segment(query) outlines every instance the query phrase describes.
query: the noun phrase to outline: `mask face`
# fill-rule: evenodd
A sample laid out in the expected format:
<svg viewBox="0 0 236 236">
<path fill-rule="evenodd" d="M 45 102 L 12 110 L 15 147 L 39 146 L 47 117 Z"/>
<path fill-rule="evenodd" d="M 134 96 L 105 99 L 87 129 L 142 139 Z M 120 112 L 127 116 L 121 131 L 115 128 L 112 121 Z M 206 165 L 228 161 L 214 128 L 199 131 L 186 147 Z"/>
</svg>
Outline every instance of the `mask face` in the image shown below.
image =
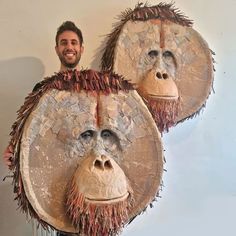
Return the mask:
<svg viewBox="0 0 236 236">
<path fill-rule="evenodd" d="M 20 170 L 26 195 L 30 203 L 41 220 L 61 231 L 70 232 L 79 232 L 88 235 L 92 232 L 96 235 L 111 235 L 111 232 L 118 233 L 125 224 L 134 217 L 142 212 L 157 196 L 161 182 L 161 178 L 163 167 L 163 161 L 162 146 L 159 133 L 151 116 L 139 95 L 134 91 L 124 92 L 120 91 L 118 94 L 100 95 L 94 93 L 62 91 L 53 89 L 45 93 L 25 123 L 23 135 L 21 140 L 20 165 Z"/>
<path fill-rule="evenodd" d="M 124 23 L 122 27 L 118 26 L 111 34 L 104 52 L 102 64 L 105 69 L 111 69 L 116 73 L 122 75 L 128 80 L 135 84 L 137 90 L 144 100 L 153 116 L 160 131 L 167 130 L 178 122 L 192 116 L 200 110 L 204 105 L 212 89 L 213 75 L 212 54 L 207 44 L 199 34 L 199 33 L 190 27 L 191 24 L 180 16 L 169 6 L 165 6 L 141 7 L 136 9 L 128 14 L 122 19 Z M 115 45 L 112 49 L 111 42 Z M 171 18 L 174 14 L 176 16 Z"/>
</svg>

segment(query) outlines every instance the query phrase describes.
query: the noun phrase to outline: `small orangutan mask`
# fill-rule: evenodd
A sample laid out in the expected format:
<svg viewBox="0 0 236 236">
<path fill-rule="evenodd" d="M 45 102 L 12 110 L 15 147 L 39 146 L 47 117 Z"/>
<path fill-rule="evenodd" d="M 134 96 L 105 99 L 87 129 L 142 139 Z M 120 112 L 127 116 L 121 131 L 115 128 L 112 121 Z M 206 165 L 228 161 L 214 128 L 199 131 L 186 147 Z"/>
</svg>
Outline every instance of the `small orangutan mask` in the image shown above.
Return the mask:
<svg viewBox="0 0 236 236">
<path fill-rule="evenodd" d="M 152 71 L 147 72 L 145 76 L 140 81 L 137 87 L 137 92 L 141 95 L 148 107 L 160 131 L 162 132 L 175 124 L 175 121 L 180 109 L 180 99 L 177 87 L 172 77 L 168 77 L 168 73 L 162 73 L 155 69 L 150 70 Z"/>
<path fill-rule="evenodd" d="M 102 68 L 105 70 L 111 70 L 123 76 L 134 84 L 138 92 L 142 97 L 153 116 L 160 131 L 166 131 L 178 122 L 187 118 L 194 116 L 204 105 L 212 89 L 213 75 L 212 54 L 207 44 L 197 32 L 191 28 L 192 22 L 181 14 L 170 4 L 161 4 L 154 6 L 139 5 L 133 10 L 127 10 L 127 14 L 123 14 L 120 22 L 115 28 L 113 32 L 109 34 L 106 47 L 102 59 Z"/>
<path fill-rule="evenodd" d="M 86 92 L 82 90 L 76 91 L 79 85 L 75 82 L 76 86 L 69 90 L 50 89 L 41 97 L 25 122 L 21 140 L 19 158 L 20 175 L 18 179 L 22 182 L 23 189 L 17 192 L 24 209 L 29 207 L 30 214 L 34 215 L 45 227 L 50 226 L 64 232 L 95 236 L 108 236 L 118 234 L 128 222 L 143 211 L 158 195 L 163 167 L 163 156 L 160 135 L 150 114 L 139 95 L 134 91 L 113 93 L 97 92 L 92 91 Z M 61 88 L 61 81 L 49 81 L 49 87 L 56 85 Z M 95 87 L 96 75 L 90 84 Z M 71 75 L 65 78 L 71 80 Z M 64 87 L 69 88 L 71 84 Z"/>
</svg>

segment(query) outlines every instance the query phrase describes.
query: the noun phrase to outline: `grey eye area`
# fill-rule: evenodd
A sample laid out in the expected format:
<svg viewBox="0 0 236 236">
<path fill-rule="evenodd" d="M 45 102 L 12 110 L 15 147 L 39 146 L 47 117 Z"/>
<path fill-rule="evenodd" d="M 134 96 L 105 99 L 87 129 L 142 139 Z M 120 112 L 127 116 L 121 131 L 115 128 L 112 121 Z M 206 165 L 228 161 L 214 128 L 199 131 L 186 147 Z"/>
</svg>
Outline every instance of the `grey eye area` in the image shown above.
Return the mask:
<svg viewBox="0 0 236 236">
<path fill-rule="evenodd" d="M 163 52 L 163 57 L 167 57 L 165 58 L 172 57 L 173 58 L 174 57 L 172 52 L 170 51 L 167 51 Z"/>
<path fill-rule="evenodd" d="M 148 56 L 153 59 L 157 57 L 158 55 L 159 54 L 157 50 L 152 50 L 148 52 Z"/>
<path fill-rule="evenodd" d="M 177 62 L 175 56 L 171 51 L 167 50 L 163 52 L 162 57 L 163 55 L 163 60 L 166 64 L 168 67 L 175 67 L 176 69 L 177 65 Z"/>
<path fill-rule="evenodd" d="M 80 134 L 80 137 L 84 140 L 89 140 L 94 137 L 94 131 L 92 130 L 88 130 Z"/>
<path fill-rule="evenodd" d="M 102 138 L 104 139 L 108 139 L 114 136 L 112 131 L 105 129 L 107 130 L 102 130 L 101 135 Z"/>
<path fill-rule="evenodd" d="M 118 154 L 117 152 L 121 151 L 120 142 L 118 137 L 116 133 L 116 132 L 113 131 L 108 129 L 105 129 L 100 132 L 100 134 L 101 140 L 105 148 L 106 152 L 112 153 L 112 155 L 116 155 Z"/>
</svg>

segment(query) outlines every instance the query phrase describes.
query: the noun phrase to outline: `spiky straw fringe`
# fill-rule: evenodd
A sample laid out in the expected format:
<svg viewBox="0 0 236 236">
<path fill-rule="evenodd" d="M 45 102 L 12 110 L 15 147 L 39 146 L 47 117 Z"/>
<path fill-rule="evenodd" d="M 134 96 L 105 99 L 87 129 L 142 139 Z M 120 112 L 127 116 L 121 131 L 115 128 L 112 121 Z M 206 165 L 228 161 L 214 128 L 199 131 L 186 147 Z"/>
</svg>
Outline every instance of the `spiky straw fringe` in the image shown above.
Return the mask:
<svg viewBox="0 0 236 236">
<path fill-rule="evenodd" d="M 130 196 L 126 199 L 122 201 L 116 203 L 106 204 L 95 204 L 87 201 L 82 193 L 80 193 L 77 187 L 76 182 L 73 177 L 67 196 L 67 200 L 66 204 L 67 208 L 67 213 L 73 224 L 80 234 L 90 236 L 112 236 L 116 235 L 120 233 L 123 227 L 128 221 L 128 212 L 132 202 Z"/>
<path fill-rule="evenodd" d="M 160 132 L 162 133 L 165 131 L 169 132 L 169 128 L 175 125 L 177 121 L 176 122 L 180 109 L 180 97 L 176 100 L 170 99 L 155 99 L 145 98 L 144 101 L 149 109 L 153 117 Z"/>
<path fill-rule="evenodd" d="M 132 85 L 121 77 L 116 74 L 112 73 L 101 73 L 96 71 L 90 70 L 76 71 L 78 70 L 71 70 L 69 71 L 61 72 L 57 73 L 51 77 L 49 77 L 42 81 L 37 84 L 36 85 L 31 93 L 25 98 L 25 102 L 17 112 L 18 116 L 15 122 L 12 126 L 12 130 L 10 134 L 11 138 L 9 145 L 11 145 L 14 151 L 13 156 L 12 164 L 9 168 L 13 171 L 13 180 L 14 192 L 16 195 L 15 201 L 17 199 L 19 208 L 29 216 L 37 219 L 44 229 L 47 229 L 49 225 L 49 227 L 54 228 L 45 222 L 40 219 L 28 200 L 25 193 L 20 173 L 20 161 L 19 157 L 20 153 L 20 144 L 23 131 L 24 125 L 28 117 L 38 103 L 41 97 L 48 91 L 52 89 L 65 90 L 77 92 L 84 90 L 91 93 L 103 94 L 107 95 L 111 93 L 118 93 L 119 90 L 126 91 L 133 89 Z"/>
<path fill-rule="evenodd" d="M 152 6 L 148 6 L 148 4 L 139 3 L 133 10 L 129 8 L 122 12 L 118 19 L 120 19 L 118 23 L 114 24 L 114 27 L 111 33 L 107 35 L 107 38 L 105 48 L 102 50 L 104 51 L 102 56 L 101 65 L 102 70 L 113 70 L 114 62 L 114 55 L 117 41 L 123 28 L 127 21 L 131 20 L 132 21 L 145 21 L 150 19 L 154 19 L 167 20 L 180 25 L 188 27 L 192 27 L 193 21 L 189 19 L 179 10 L 175 8 L 173 3 L 167 4 L 162 2 L 157 5 Z"/>
</svg>

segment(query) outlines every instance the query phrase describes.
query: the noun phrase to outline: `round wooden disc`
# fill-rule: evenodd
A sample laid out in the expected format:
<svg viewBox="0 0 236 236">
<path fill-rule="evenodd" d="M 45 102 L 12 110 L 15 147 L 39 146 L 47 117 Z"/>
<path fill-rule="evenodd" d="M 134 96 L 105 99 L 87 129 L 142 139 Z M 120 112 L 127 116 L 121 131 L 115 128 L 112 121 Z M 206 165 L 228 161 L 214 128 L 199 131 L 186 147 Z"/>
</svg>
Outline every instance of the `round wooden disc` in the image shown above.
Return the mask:
<svg viewBox="0 0 236 236">
<path fill-rule="evenodd" d="M 83 91 L 79 93 L 66 91 L 52 90 L 43 95 L 38 104 L 25 123 L 20 149 L 20 170 L 26 195 L 32 206 L 40 218 L 57 229 L 63 231 L 72 233 L 76 231 L 66 213 L 66 208 L 65 203 L 67 187 L 78 165 L 85 157 L 87 147 L 82 145 L 80 141 L 80 134 L 88 130 L 100 131 L 105 129 L 109 129 L 117 135 L 120 148 L 121 155 L 117 155 L 114 150 L 114 157 L 117 163 L 123 170 L 129 181 L 134 193 L 134 203 L 129 215 L 129 220 L 145 209 L 148 205 L 155 197 L 159 189 L 163 168 L 163 153 L 160 135 L 150 114 L 139 95 L 134 91 L 130 91 L 129 93 L 119 92 L 119 94 L 101 95 L 88 94 Z"/>
<path fill-rule="evenodd" d="M 159 61 L 152 60 L 148 55 L 149 51 L 156 50 L 159 54 L 157 57 L 162 57 L 166 51 L 173 55 L 172 62 L 162 59 L 162 69 L 166 69 L 167 73 L 173 78 L 177 86 L 181 100 L 181 110 L 177 118 L 177 122 L 191 116 L 196 112 L 200 110 L 205 103 L 212 89 L 213 77 L 213 73 L 212 54 L 207 44 L 197 31 L 191 28 L 183 26 L 167 21 L 162 21 L 158 20 L 134 21 L 128 21 L 124 25 L 117 41 L 114 56 L 114 62 L 113 67 L 115 72 L 123 76 L 128 80 L 137 84 L 142 80 L 145 73 L 155 67 L 159 68 Z M 173 65 L 168 64 L 173 62 Z"/>
</svg>

